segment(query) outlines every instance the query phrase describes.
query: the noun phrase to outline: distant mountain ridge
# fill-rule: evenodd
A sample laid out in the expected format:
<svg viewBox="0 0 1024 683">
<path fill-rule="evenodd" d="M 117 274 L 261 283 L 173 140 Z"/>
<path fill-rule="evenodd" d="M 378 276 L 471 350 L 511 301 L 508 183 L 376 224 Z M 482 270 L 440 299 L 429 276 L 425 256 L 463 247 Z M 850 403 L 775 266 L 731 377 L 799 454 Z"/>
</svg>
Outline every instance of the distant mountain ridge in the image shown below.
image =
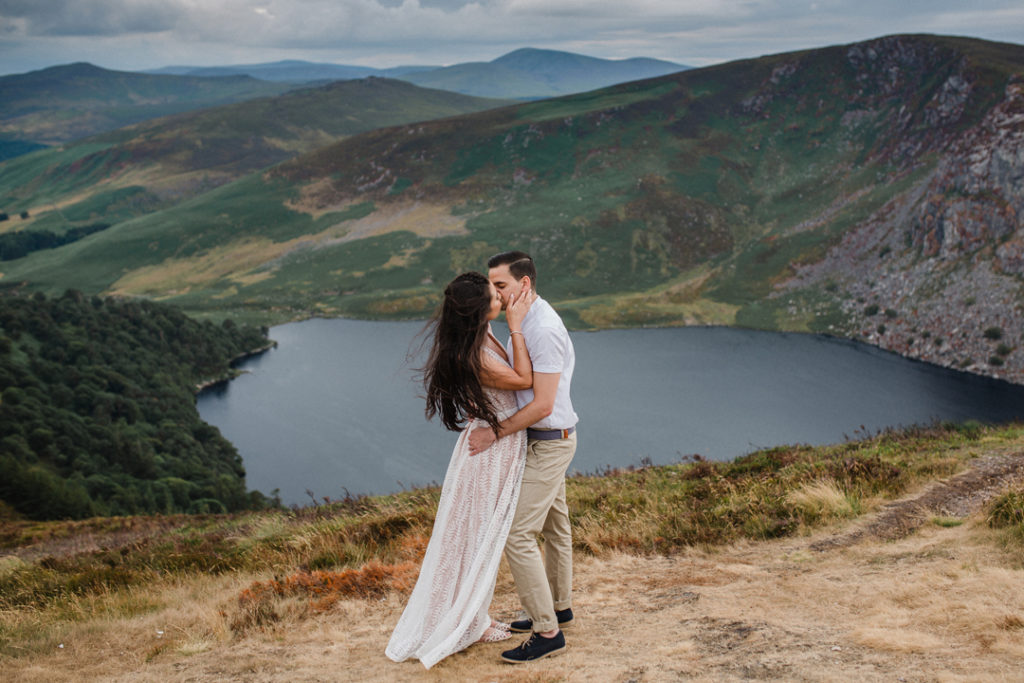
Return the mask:
<svg viewBox="0 0 1024 683">
<path fill-rule="evenodd" d="M 665 75 L 690 68 L 673 62 L 642 57 L 619 60 L 602 59 L 568 52 L 530 48 L 521 48 L 488 62 L 462 63 L 446 67 L 428 66 L 405 66 L 382 69 L 358 66 L 305 62 L 299 60 L 232 66 L 206 67 L 167 67 L 146 73 L 171 73 L 194 76 L 246 75 L 267 80 L 297 82 L 330 79 L 350 79 L 377 76 L 401 79 L 418 85 L 483 97 L 535 99 L 591 90 L 630 81 Z"/>
<path fill-rule="evenodd" d="M 604 60 L 561 52 L 523 48 L 491 62 L 444 68 L 426 65 L 377 68 L 289 60 L 270 63 L 211 67 L 176 66 L 143 72 L 114 71 L 86 63 L 65 64 L 27 73 L 0 77 L 0 162 L 43 146 L 65 143 L 158 117 L 279 94 L 289 90 L 337 81 L 377 77 L 401 79 L 422 87 L 496 99 L 533 99 L 599 88 L 622 82 L 666 74 L 686 67 L 650 59 Z"/>
<path fill-rule="evenodd" d="M 398 78 L 404 74 L 441 68 L 436 66 L 417 66 L 397 67 L 380 69 L 371 67 L 310 62 L 301 60 L 283 60 L 278 62 L 249 64 L 230 66 L 195 67 L 189 66 L 173 66 L 150 70 L 143 72 L 153 74 L 167 74 L 204 77 L 211 77 L 231 75 L 244 75 L 263 80 L 301 83 L 305 82 L 327 80 L 346 80 L 367 78 L 372 76 Z"/>
<path fill-rule="evenodd" d="M 295 87 L 289 84 L 272 83 L 245 76 L 227 76 L 214 79 L 182 76 L 153 75 L 104 69 L 87 63 L 74 63 L 27 73 L 0 77 L 0 136 L 32 143 L 57 144 L 118 128 L 148 119 L 204 107 L 225 104 L 253 98 L 280 94 Z"/>
<path fill-rule="evenodd" d="M 406 74 L 401 78 L 425 87 L 432 87 L 479 96 L 494 97 L 535 98 L 550 97 L 594 90 L 626 82 L 656 77 L 685 70 L 686 66 L 665 61 L 646 58 L 615 60 L 602 59 L 566 52 L 525 48 L 511 52 L 487 63 L 467 63 L 430 71 Z"/>
</svg>

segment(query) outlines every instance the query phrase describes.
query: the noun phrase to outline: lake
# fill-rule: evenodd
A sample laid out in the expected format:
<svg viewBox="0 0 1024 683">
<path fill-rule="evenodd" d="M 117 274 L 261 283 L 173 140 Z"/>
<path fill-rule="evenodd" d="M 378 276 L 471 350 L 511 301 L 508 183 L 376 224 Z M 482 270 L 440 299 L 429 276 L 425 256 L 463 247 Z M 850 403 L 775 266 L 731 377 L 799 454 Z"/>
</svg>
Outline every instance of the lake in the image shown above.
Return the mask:
<svg viewBox="0 0 1024 683">
<path fill-rule="evenodd" d="M 578 359 L 572 389 L 575 408 L 580 417 L 577 454 L 569 471 L 594 472 L 609 466 L 635 465 L 646 459 L 662 465 L 692 454 L 724 461 L 766 447 L 794 443 L 825 444 L 874 433 L 885 428 L 970 419 L 997 422 L 1024 417 L 1024 387 L 909 360 L 864 344 L 821 336 L 753 331 L 717 327 L 615 330 L 571 333 Z M 268 493 L 277 488 L 285 504 L 302 504 L 364 493 L 385 493 L 442 481 L 457 434 L 425 419 L 421 388 L 412 379 L 417 362 L 407 360 L 423 323 L 315 319 L 273 327 L 269 333 L 279 347 L 239 364 L 246 374 L 202 392 L 196 400 L 200 414 L 239 449 L 246 469 L 248 486 Z M 496 323 L 494 332 L 504 341 L 507 329 Z"/>
</svg>

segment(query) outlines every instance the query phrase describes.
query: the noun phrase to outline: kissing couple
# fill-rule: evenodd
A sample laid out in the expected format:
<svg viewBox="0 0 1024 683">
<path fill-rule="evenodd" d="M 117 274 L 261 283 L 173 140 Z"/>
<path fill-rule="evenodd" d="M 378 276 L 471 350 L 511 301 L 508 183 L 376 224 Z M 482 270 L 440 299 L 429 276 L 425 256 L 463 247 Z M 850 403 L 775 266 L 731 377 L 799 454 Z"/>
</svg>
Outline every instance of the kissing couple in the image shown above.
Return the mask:
<svg viewBox="0 0 1024 683">
<path fill-rule="evenodd" d="M 511 638 L 513 632 L 531 634 L 518 646 L 501 653 L 501 660 L 517 664 L 561 653 L 566 647 L 563 631 L 571 622 L 572 542 L 564 476 L 576 450 L 576 416 L 569 396 L 575 361 L 574 348 L 561 318 L 537 292 L 536 266 L 528 253 L 510 250 L 488 260 L 488 277 L 472 271 L 458 276 L 445 288 L 444 298 L 430 324 L 432 344 L 423 373 L 428 419 L 438 414 L 445 428 L 460 432 L 444 480 L 435 521 L 416 585 L 386 647 L 386 655 L 396 662 L 416 657 L 427 668 L 475 643 L 499 642 Z M 492 619 L 489 612 L 503 548 L 525 616 L 509 625 Z M 504 347 L 494 336 L 490 324 L 504 309 L 510 335 Z M 537 540 L 541 533 L 545 542 L 543 555 Z"/>
</svg>

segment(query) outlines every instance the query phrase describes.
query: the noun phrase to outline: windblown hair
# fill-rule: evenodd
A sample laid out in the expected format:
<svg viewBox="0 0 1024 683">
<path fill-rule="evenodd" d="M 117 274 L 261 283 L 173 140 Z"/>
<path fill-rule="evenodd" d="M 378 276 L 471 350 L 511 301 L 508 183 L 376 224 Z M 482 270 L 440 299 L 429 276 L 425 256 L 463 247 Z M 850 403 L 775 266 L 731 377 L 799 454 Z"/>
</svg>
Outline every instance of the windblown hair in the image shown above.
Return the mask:
<svg viewBox="0 0 1024 683">
<path fill-rule="evenodd" d="M 487 336 L 487 317 L 491 304 L 491 293 L 488 279 L 478 272 L 467 272 L 457 277 L 446 287 L 443 301 L 426 329 L 432 332 L 433 342 L 422 375 L 426 396 L 426 415 L 429 420 L 438 414 L 447 430 L 457 431 L 471 418 L 483 419 L 497 432 L 499 422 L 496 413 L 482 386 L 480 378 L 482 367 L 481 355 Z"/>
<path fill-rule="evenodd" d="M 508 265 L 510 273 L 517 281 L 526 275 L 530 278 L 532 288 L 536 290 L 536 282 L 537 274 L 535 265 L 532 259 L 527 253 L 520 251 L 509 251 L 494 255 L 488 261 L 488 268 L 494 268 L 503 265 Z"/>
</svg>

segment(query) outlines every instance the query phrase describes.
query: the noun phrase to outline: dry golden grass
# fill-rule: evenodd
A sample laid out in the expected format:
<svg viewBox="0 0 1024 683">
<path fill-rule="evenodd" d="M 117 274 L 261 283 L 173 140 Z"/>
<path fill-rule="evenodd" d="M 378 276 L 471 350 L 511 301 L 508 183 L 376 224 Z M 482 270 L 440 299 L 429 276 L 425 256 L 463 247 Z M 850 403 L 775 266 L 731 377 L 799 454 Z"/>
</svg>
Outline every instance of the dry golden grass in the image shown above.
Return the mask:
<svg viewBox="0 0 1024 683">
<path fill-rule="evenodd" d="M 650 468 L 570 481 L 571 507 L 578 513 L 574 608 L 579 622 L 567 634 L 570 648 L 561 656 L 518 667 L 499 662 L 498 653 L 518 641 L 470 647 L 426 671 L 417 662 L 391 663 L 383 654 L 429 534 L 437 490 L 423 490 L 288 513 L 164 520 L 156 530 L 177 543 L 155 546 L 125 520 L 74 523 L 8 523 L 7 535 L 38 570 L 27 573 L 24 558 L 0 563 L 0 578 L 9 589 L 0 618 L 0 665 L 5 681 L 294 681 L 472 680 L 487 681 L 867 680 L 1017 680 L 1024 655 L 1024 542 L 1018 539 L 1024 438 L 1019 427 L 991 430 L 962 428 L 967 432 L 911 433 L 812 452 L 773 449 L 728 465 L 699 462 L 685 468 Z M 75 593 L 70 583 L 118 564 L 140 578 L 126 586 Z M 503 563 L 491 614 L 508 620 L 518 611 L 514 588 Z M 724 516 L 697 515 L 698 528 L 672 521 L 686 517 L 687 499 L 671 497 L 682 490 L 707 497 Z M 738 535 L 758 513 L 769 520 L 787 510 L 799 521 L 776 540 L 754 540 L 768 527 L 760 523 Z M 920 527 L 895 523 L 893 512 L 909 515 L 924 503 L 938 511 L 942 496 L 950 503 L 972 500 L 966 511 L 920 516 Z M 864 502 L 873 482 L 897 483 L 911 471 L 917 473 L 895 503 Z M 850 522 L 841 498 L 876 512 Z M 697 532 L 696 541 L 667 545 L 660 534 Z M 37 578 L 63 561 L 63 573 L 53 586 Z M 904 464 L 899 477 L 876 453 L 885 451 Z M 91 530 L 96 537 L 84 546 L 63 533 Z M 820 460 L 819 475 L 807 476 L 809 467 Z M 790 483 L 789 492 L 772 487 L 782 479 Z M 120 551 L 107 527 L 127 544 Z M 968 469 L 952 477 L 960 460 Z M 860 448 L 876 455 L 854 458 Z"/>
<path fill-rule="evenodd" d="M 158 264 L 131 270 L 114 283 L 106 293 L 112 295 L 177 296 L 227 280 L 242 287 L 272 278 L 275 270 L 274 263 L 297 249 L 320 248 L 395 231 L 407 231 L 426 237 L 465 234 L 465 218 L 452 216 L 448 206 L 417 203 L 388 205 L 364 218 L 343 221 L 317 233 L 278 242 L 265 238 L 243 238 L 211 249 L 201 255 L 184 258 L 170 258 Z M 386 267 L 403 267 L 409 254 L 403 253 L 391 258 Z M 236 290 L 221 293 L 220 298 L 237 294 Z"/>
<path fill-rule="evenodd" d="M 851 517 L 854 513 L 854 509 L 845 493 L 834 480 L 824 479 L 808 483 L 793 491 L 787 495 L 787 501 L 803 514 L 804 518 L 835 518 L 839 519 Z"/>
<path fill-rule="evenodd" d="M 191 177 L 199 177 L 195 174 L 179 174 L 179 177 L 170 177 L 170 171 L 163 164 L 148 164 L 150 165 L 132 167 L 126 170 L 114 171 L 82 191 L 64 196 L 58 200 L 28 207 L 30 218 L 17 221 L 19 228 L 31 226 L 37 218 L 50 212 L 67 208 L 101 194 L 115 190 L 133 186 L 142 186 L 155 191 L 162 189 L 166 186 L 173 186 Z"/>
<path fill-rule="evenodd" d="M 335 204 L 325 204 L 318 201 L 318 197 L 330 191 L 333 184 L 329 178 L 323 178 L 299 187 L 300 196 L 297 201 L 289 201 L 284 204 L 290 210 L 307 214 L 317 219 L 331 212 L 344 211 L 359 202 L 348 200 Z M 264 178 L 268 177 L 264 173 Z"/>
<path fill-rule="evenodd" d="M 157 265 L 139 268 L 129 272 L 112 284 L 107 294 L 116 295 L 147 294 L 153 295 L 168 294 L 183 294 L 195 287 L 204 287 L 226 278 L 246 275 L 252 270 L 285 254 L 303 240 L 295 240 L 277 243 L 265 238 L 245 238 L 212 249 L 201 256 L 178 259 L 168 259 Z"/>
<path fill-rule="evenodd" d="M 656 321 L 660 324 L 671 325 L 727 325 L 735 322 L 735 316 L 739 307 L 702 298 L 687 302 L 681 302 L 664 299 L 651 298 L 642 294 L 615 297 L 608 301 L 592 304 L 580 309 L 580 317 L 586 324 L 596 327 L 610 327 L 621 326 L 624 321 L 631 322 Z"/>
<path fill-rule="evenodd" d="M 398 231 L 408 231 L 422 237 L 437 237 L 467 234 L 466 217 L 452 215 L 450 206 L 446 204 L 433 204 L 417 201 L 415 202 L 396 202 L 382 205 L 373 213 L 362 218 L 344 223 L 349 230 L 340 241 L 346 242 Z"/>
<path fill-rule="evenodd" d="M 611 327 L 620 326 L 626 322 L 634 323 L 652 320 L 665 325 L 695 325 L 718 324 L 726 325 L 734 323 L 739 306 L 713 301 L 703 296 L 703 287 L 715 271 L 700 266 L 679 279 L 646 291 L 566 301 L 563 305 L 576 309 L 582 321 L 594 327 Z"/>
<path fill-rule="evenodd" d="M 840 680 L 1018 680 L 1024 648 L 1021 636 L 1024 619 L 1024 572 L 1014 558 L 998 549 L 980 519 L 955 528 L 931 526 L 899 542 L 870 542 L 821 554 L 807 549 L 815 537 L 735 544 L 716 551 L 690 550 L 673 557 L 640 557 L 617 553 L 578 560 L 574 609 L 579 623 L 566 633 L 569 647 L 564 655 L 517 667 L 499 662 L 497 653 L 519 641 L 474 646 L 427 671 L 417 662 L 391 663 L 382 652 L 405 601 L 402 595 L 338 601 L 326 611 L 309 611 L 297 600 L 278 622 L 238 634 L 228 629 L 226 614 L 252 576 L 205 577 L 143 589 L 130 597 L 139 613 L 125 617 L 113 594 L 82 605 L 82 621 L 68 623 L 65 630 L 39 645 L 37 653 L 3 662 L 9 681 L 96 680 L 129 681 L 283 681 L 306 680 L 355 681 L 515 681 Z M 513 587 L 503 564 L 492 613 L 508 617 L 517 610 Z"/>
</svg>

